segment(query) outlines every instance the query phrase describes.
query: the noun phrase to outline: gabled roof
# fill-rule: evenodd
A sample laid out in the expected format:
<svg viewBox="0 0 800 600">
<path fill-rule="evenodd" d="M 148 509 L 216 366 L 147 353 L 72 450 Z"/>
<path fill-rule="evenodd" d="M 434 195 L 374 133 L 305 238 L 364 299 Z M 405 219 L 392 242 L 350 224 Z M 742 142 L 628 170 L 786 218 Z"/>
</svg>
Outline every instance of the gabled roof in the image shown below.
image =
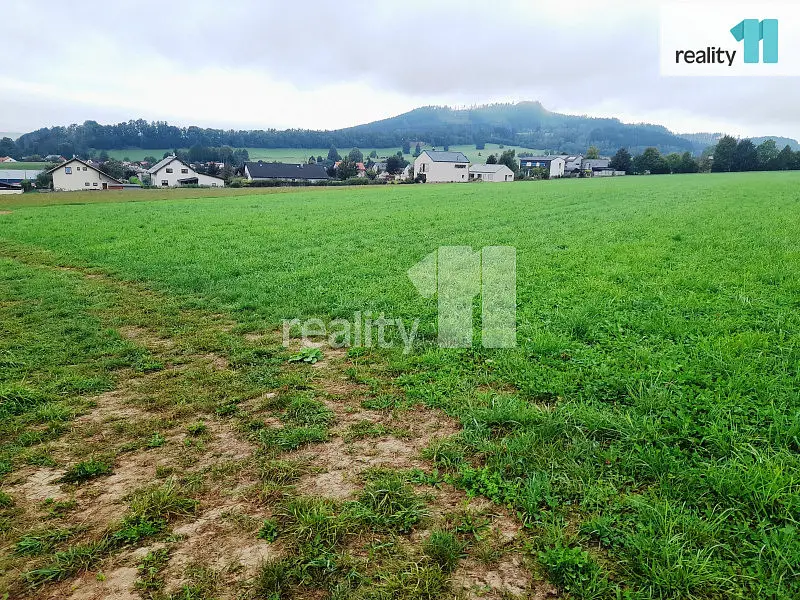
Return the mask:
<svg viewBox="0 0 800 600">
<path fill-rule="evenodd" d="M 562 156 L 554 155 L 549 156 L 534 156 L 520 157 L 519 160 L 522 161 L 550 162 L 554 160 L 559 159 L 564 160 Z"/>
<path fill-rule="evenodd" d="M 470 173 L 496 173 L 504 169 L 510 170 L 506 165 L 502 164 L 472 164 L 469 169 Z"/>
<path fill-rule="evenodd" d="M 156 174 L 159 170 L 169 164 L 173 161 L 178 161 L 186 167 L 191 169 L 191 167 L 180 159 L 175 156 L 168 156 L 149 168 L 147 172 L 152 175 L 152 174 Z"/>
<path fill-rule="evenodd" d="M 118 183 L 123 183 L 116 179 L 101 171 L 93 165 L 86 162 L 77 158 L 73 158 L 66 161 L 47 171 L 47 173 L 51 173 L 58 169 L 69 165 L 75 162 L 79 163 L 99 173 L 111 180 Z"/>
<path fill-rule="evenodd" d="M 271 163 L 269 162 L 257 161 L 259 162 L 246 162 L 245 166 L 251 177 L 255 179 L 328 179 L 327 171 L 321 165 L 309 164 Z"/>
<path fill-rule="evenodd" d="M 469 163 L 468 157 L 461 152 L 431 151 L 427 150 L 423 150 L 422 154 L 426 154 L 435 162 L 464 163 Z"/>
</svg>

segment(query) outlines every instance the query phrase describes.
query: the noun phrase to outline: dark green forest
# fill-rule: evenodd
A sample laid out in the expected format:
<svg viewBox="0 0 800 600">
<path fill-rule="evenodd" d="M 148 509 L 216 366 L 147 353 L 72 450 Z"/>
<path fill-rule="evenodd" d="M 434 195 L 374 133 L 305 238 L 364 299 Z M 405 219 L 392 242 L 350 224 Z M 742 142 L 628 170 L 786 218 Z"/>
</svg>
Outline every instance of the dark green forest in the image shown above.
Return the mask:
<svg viewBox="0 0 800 600">
<path fill-rule="evenodd" d="M 515 104 L 497 104 L 461 110 L 444 107 L 424 107 L 387 119 L 344 129 L 325 131 L 295 129 L 281 130 L 229 130 L 195 127 L 178 127 L 162 121 L 150 122 L 140 119 L 112 125 L 101 125 L 93 121 L 61 127 L 45 128 L 23 135 L 15 142 L 7 138 L 0 143 L 0 154 L 14 157 L 85 154 L 90 150 L 189 148 L 196 145 L 210 147 L 256 148 L 399 147 L 410 141 L 422 141 L 435 146 L 496 143 L 521 146 L 533 149 L 575 153 L 585 152 L 587 147 L 594 145 L 604 154 L 611 154 L 623 146 L 635 154 L 649 147 L 657 147 L 662 153 L 697 151 L 697 144 L 674 134 L 662 126 L 647 124 L 625 124 L 616 119 L 566 115 L 548 111 L 539 102 L 522 102 Z"/>
</svg>

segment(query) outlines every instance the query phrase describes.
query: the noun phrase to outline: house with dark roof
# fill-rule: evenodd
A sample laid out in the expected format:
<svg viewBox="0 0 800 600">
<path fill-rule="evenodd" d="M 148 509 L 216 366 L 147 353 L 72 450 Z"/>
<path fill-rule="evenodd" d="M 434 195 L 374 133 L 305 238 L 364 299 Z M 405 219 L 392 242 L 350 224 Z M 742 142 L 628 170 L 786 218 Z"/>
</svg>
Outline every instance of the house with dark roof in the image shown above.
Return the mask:
<svg viewBox="0 0 800 600">
<path fill-rule="evenodd" d="M 469 178 L 469 169 L 470 161 L 463 153 L 459 152 L 425 150 L 414 160 L 414 174 L 426 182 L 436 183 L 455 182 L 467 182 Z"/>
<path fill-rule="evenodd" d="M 529 176 L 534 168 L 546 169 L 550 178 L 556 178 L 564 176 L 565 172 L 565 160 L 562 156 L 554 155 L 548 156 L 538 156 L 522 157 L 519 159 L 520 163 L 520 170 L 527 172 Z"/>
<path fill-rule="evenodd" d="M 274 163 L 268 162 L 259 161 L 255 162 L 246 162 L 244 168 L 244 175 L 249 181 L 269 180 L 291 182 L 301 182 L 314 183 L 328 180 L 329 179 L 326 169 L 321 165 L 309 164 Z"/>
</svg>

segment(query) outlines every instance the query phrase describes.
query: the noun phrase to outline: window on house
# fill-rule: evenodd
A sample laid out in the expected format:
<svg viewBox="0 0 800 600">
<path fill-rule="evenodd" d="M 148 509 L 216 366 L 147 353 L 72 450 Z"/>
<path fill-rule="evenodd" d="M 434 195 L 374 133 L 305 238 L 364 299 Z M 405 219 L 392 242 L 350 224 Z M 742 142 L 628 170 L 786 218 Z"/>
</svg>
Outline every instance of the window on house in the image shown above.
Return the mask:
<svg viewBox="0 0 800 600">
<path fill-rule="evenodd" d="M 455 168 L 459 169 L 463 169 L 467 167 L 466 166 L 465 164 L 457 164 L 456 163 Z"/>
<path fill-rule="evenodd" d="M 188 170 L 187 168 L 183 168 L 182 170 L 181 168 L 181 173 L 184 174 L 188 174 Z M 168 170 L 168 172 L 171 172 L 171 170 Z"/>
<path fill-rule="evenodd" d="M 83 167 L 83 171 L 85 172 L 89 169 L 87 167 Z"/>
<path fill-rule="evenodd" d="M 65 167 L 65 174 L 72 174 L 72 167 Z"/>
<path fill-rule="evenodd" d="M 217 183 L 212 183 L 211 186 L 213 187 L 217 187 Z"/>
<path fill-rule="evenodd" d="M 93 182 L 93 183 L 92 185 L 96 187 L 98 186 L 98 183 L 97 182 Z"/>
<path fill-rule="evenodd" d="M 169 184 L 168 180 L 162 180 L 161 183 L 162 186 L 167 187 Z"/>
<path fill-rule="evenodd" d="M 166 173 L 170 174 L 173 173 L 173 169 L 171 168 L 167 168 L 166 171 Z"/>
<path fill-rule="evenodd" d="M 89 182 L 85 182 L 85 186 L 89 187 L 90 185 L 90 183 Z"/>
</svg>

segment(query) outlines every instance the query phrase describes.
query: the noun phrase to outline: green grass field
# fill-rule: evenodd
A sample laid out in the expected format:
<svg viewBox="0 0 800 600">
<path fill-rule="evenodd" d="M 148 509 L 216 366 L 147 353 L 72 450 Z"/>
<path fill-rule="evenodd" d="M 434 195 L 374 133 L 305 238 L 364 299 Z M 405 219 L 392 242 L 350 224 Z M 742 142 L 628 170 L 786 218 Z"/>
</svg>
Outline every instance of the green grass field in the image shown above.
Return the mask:
<svg viewBox="0 0 800 600">
<path fill-rule="evenodd" d="M 17 162 L 15 163 L 0 163 L 0 169 L 6 169 L 29 170 L 40 170 L 45 168 L 49 163 L 31 162 Z"/>
<path fill-rule="evenodd" d="M 800 176 L 792 172 L 466 185 L 432 185 L 276 190 L 191 190 L 123 195 L 53 194 L 31 206 L 25 196 L 0 200 L 3 345 L 0 349 L 0 399 L 7 418 L 2 456 L 7 482 L 40 459 L 65 468 L 72 463 L 51 446 L 91 395 L 120 385 L 120 378 L 186 362 L 212 352 L 226 357 L 231 370 L 187 376 L 182 386 L 167 378 L 137 405 L 166 412 L 194 453 L 197 440 L 212 440 L 196 422 L 228 419 L 261 448 L 251 462 L 273 477 L 269 494 L 258 497 L 272 519 L 258 535 L 283 539 L 287 553 L 259 571 L 257 589 L 266 598 L 323 591 L 340 598 L 446 598 L 450 571 L 470 573 L 476 563 L 491 571 L 517 555 L 531 595 L 547 582 L 573 598 L 800 598 L 800 247 Z M 436 299 L 420 298 L 405 273 L 438 246 L 514 246 L 517 253 L 517 348 L 504 350 L 481 349 L 478 329 L 473 349 L 449 350 L 436 348 Z M 285 318 L 351 319 L 357 311 L 420 320 L 420 344 L 407 356 L 398 349 L 353 348 L 330 367 L 295 364 L 273 347 L 253 350 L 246 334 L 277 331 Z M 424 441 L 424 463 L 365 472 L 357 500 L 331 501 L 298 497 L 302 475 L 289 473 L 303 456 L 325 470 L 327 449 L 344 442 L 345 465 L 358 465 L 360 438 L 415 440 L 414 426 L 447 418 L 456 430 Z M 118 536 L 138 522 L 130 546 L 166 535 L 181 507 L 138 521 L 135 502 L 123 522 L 91 547 L 91 561 L 70 563 L 88 542 L 54 542 L 42 565 L 7 560 L 6 571 L 25 568 L 35 586 L 92 569 L 125 546 Z M 460 509 L 440 517 L 437 503 L 449 486 L 496 507 L 479 518 Z M 113 331 L 131 323 L 175 340 L 175 347 L 150 343 L 150 354 Z M 21 488 L 7 484 L 7 538 L 19 544 L 22 517 L 11 507 Z M 508 509 L 520 528 L 513 542 L 496 542 L 495 516 Z M 147 420 L 130 451 L 170 434 Z M 187 474 L 171 493 L 211 502 Z M 124 460 L 123 450 L 88 439 L 105 464 Z M 152 570 L 153 586 L 169 574 L 168 555 Z M 253 405 L 246 399 L 275 388 L 279 398 Z M 357 398 L 353 410 L 340 411 L 336 398 Z M 123 292 L 92 292 L 106 279 Z M 197 576 L 195 585 L 212 597 L 210 580 Z M 275 430 L 262 422 L 267 413 L 284 424 Z"/>
<path fill-rule="evenodd" d="M 326 159 L 329 148 L 303 149 L 285 148 L 277 149 L 247 148 L 251 160 L 261 160 L 291 163 L 304 163 L 312 156 L 322 156 Z M 460 151 L 465 153 L 472 162 L 481 163 L 492 153 L 498 154 L 502 152 L 498 144 L 486 144 L 485 150 L 477 151 L 474 145 L 452 146 L 450 151 Z M 128 150 L 107 150 L 108 156 L 121 160 L 126 157 L 133 161 L 141 160 L 148 156 L 153 156 L 160 159 L 165 152 L 171 151 L 170 149 L 148 150 L 132 149 Z M 398 152 L 402 148 L 361 148 L 366 160 L 369 156 L 373 150 L 381 157 L 387 157 Z M 530 149 L 508 146 L 507 149 L 514 149 L 518 152 L 537 152 Z M 351 148 L 338 148 L 340 155 L 346 154 Z M 408 161 L 413 161 L 413 156 L 409 154 L 404 156 Z"/>
</svg>

